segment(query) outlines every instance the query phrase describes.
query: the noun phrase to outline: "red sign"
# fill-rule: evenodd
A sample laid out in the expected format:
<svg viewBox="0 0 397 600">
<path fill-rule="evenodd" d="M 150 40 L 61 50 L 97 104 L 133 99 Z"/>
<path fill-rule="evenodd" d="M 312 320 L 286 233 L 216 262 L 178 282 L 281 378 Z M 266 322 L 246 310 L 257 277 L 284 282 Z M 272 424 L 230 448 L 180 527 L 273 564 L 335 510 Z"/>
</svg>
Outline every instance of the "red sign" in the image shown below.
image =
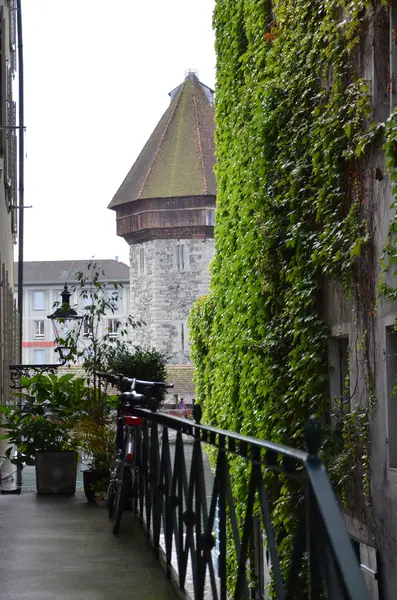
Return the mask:
<svg viewBox="0 0 397 600">
<path fill-rule="evenodd" d="M 55 347 L 56 345 L 55 341 L 31 341 L 27 342 L 22 342 L 22 347 L 34 347 L 38 348 Z"/>
</svg>

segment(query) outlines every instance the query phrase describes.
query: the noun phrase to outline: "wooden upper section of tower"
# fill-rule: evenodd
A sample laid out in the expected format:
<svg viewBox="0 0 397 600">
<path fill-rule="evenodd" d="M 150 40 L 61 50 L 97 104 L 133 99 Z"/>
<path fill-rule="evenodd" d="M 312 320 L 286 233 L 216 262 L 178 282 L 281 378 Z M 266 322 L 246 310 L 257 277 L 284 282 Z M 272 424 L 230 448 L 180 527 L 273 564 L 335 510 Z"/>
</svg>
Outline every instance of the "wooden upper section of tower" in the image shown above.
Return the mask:
<svg viewBox="0 0 397 600">
<path fill-rule="evenodd" d="M 189 72 L 183 83 L 170 92 L 171 102 L 146 144 L 110 203 L 108 207 L 117 211 L 117 234 L 125 238 L 130 244 L 139 243 L 153 239 L 213 237 L 213 230 L 216 188 L 214 169 L 215 158 L 214 151 L 214 121 L 213 90 L 201 83 L 194 72 Z"/>
</svg>

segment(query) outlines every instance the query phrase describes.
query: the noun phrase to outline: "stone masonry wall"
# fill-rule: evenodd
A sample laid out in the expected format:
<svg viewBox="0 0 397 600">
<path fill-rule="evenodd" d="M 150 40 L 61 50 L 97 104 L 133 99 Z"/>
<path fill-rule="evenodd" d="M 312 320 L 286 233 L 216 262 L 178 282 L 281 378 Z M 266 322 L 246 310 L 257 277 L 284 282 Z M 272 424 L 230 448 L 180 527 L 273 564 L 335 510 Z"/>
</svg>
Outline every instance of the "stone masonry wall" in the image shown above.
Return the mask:
<svg viewBox="0 0 397 600">
<path fill-rule="evenodd" d="M 135 320 L 142 320 L 146 324 L 132 332 L 132 339 L 138 344 L 145 346 L 153 346 L 167 355 L 170 364 L 190 364 L 190 342 L 187 321 L 190 309 L 195 300 L 209 291 L 209 263 L 215 252 L 214 239 L 185 239 L 173 240 L 156 240 L 130 246 L 130 268 L 131 280 L 130 291 L 131 295 L 130 312 Z"/>
</svg>

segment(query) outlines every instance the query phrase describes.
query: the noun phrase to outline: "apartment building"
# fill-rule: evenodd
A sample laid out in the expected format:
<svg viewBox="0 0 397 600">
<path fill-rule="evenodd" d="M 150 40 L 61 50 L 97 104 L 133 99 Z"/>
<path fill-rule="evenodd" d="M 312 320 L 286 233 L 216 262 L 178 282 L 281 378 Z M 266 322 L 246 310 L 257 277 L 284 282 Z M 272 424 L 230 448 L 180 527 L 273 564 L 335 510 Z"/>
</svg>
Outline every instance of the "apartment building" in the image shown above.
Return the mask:
<svg viewBox="0 0 397 600">
<path fill-rule="evenodd" d="M 22 360 L 23 364 L 54 364 L 59 362 L 59 356 L 55 349 L 56 345 L 51 321 L 47 317 L 54 312 L 54 303 L 60 301 L 60 295 L 66 281 L 72 295 L 70 299 L 71 306 L 75 306 L 78 312 L 83 315 L 85 306 L 90 303 L 90 299 L 81 297 L 76 272 L 87 272 L 87 261 L 82 260 L 72 261 L 37 261 L 24 263 L 23 320 Z M 118 284 L 118 300 L 117 307 L 114 313 L 110 312 L 103 322 L 103 333 L 109 332 L 116 340 L 118 336 L 118 322 L 123 322 L 129 314 L 129 267 L 123 263 L 113 260 L 97 260 L 98 265 L 105 273 L 100 279 L 107 287 L 111 295 L 114 290 L 114 284 Z M 81 344 L 89 343 L 89 332 L 84 322 L 80 334 Z"/>
</svg>

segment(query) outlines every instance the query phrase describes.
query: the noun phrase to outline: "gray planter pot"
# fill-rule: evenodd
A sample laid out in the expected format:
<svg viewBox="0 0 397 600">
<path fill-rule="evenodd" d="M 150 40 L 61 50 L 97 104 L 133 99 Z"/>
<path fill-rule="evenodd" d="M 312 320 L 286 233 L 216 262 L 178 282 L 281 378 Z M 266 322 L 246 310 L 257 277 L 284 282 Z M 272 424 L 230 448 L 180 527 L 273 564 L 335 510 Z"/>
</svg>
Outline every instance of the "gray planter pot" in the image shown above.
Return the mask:
<svg viewBox="0 0 397 600">
<path fill-rule="evenodd" d="M 74 495 L 76 488 L 77 462 L 78 458 L 77 452 L 73 451 L 61 451 L 59 452 L 39 452 L 35 454 L 36 470 L 36 485 L 38 494 L 55 495 L 63 494 L 66 495 Z"/>
</svg>

